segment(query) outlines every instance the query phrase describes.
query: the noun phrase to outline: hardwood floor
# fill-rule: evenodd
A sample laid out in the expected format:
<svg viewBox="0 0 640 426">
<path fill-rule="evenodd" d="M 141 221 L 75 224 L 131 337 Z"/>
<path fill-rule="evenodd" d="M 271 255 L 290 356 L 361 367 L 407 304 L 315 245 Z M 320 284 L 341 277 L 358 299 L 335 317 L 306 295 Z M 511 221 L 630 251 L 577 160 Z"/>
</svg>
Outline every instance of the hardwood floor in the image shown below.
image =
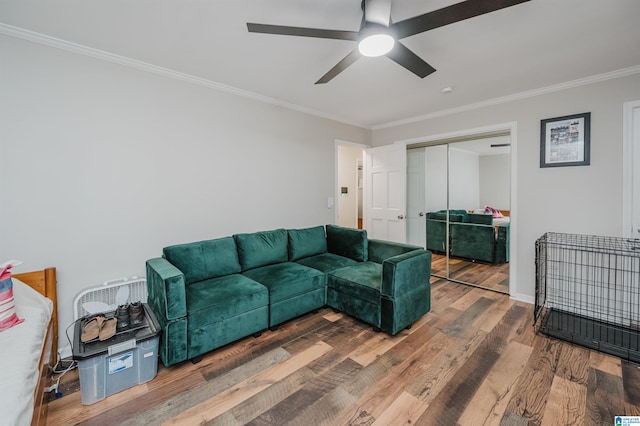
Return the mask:
<svg viewBox="0 0 640 426">
<path fill-rule="evenodd" d="M 638 365 L 577 346 L 535 334 L 533 328 L 533 307 L 498 293 L 437 279 L 432 279 L 432 310 L 407 330 L 393 337 L 373 331 L 370 327 L 348 316 L 325 309 L 288 322 L 274 332 L 267 331 L 257 339 L 250 337 L 209 353 L 198 365 L 186 362 L 168 369 L 160 365 L 155 379 L 111 396 L 93 405 L 82 406 L 76 371 L 64 376 L 61 387 L 62 397 L 49 403 L 48 425 L 174 424 L 277 425 L 388 425 L 392 424 L 447 425 L 613 425 L 615 415 L 640 415 L 640 370 Z"/>
<path fill-rule="evenodd" d="M 478 262 L 452 257 L 449 262 L 449 273 L 452 280 L 468 283 L 484 288 L 504 293 L 509 295 L 509 263 L 493 264 Z M 446 277 L 447 272 L 446 265 L 446 256 L 432 253 L 432 273 L 441 277 Z"/>
</svg>

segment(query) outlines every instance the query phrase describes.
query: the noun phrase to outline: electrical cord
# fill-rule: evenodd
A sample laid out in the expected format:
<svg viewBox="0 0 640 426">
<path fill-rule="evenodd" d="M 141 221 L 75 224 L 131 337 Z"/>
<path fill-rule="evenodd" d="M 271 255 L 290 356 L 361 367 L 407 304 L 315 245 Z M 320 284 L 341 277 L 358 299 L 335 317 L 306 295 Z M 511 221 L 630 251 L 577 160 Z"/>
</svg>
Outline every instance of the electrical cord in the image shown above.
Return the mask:
<svg viewBox="0 0 640 426">
<path fill-rule="evenodd" d="M 52 376 L 52 382 L 55 381 L 55 383 L 48 387 L 45 387 L 44 391 L 47 393 L 54 391 L 56 392 L 55 394 L 56 398 L 60 398 L 62 396 L 62 392 L 59 391 L 59 386 L 61 378 L 68 372 L 74 370 L 78 365 L 75 360 L 64 361 L 61 357 L 60 351 L 57 354 L 57 360 L 58 360 L 51 370 Z M 73 348 L 73 345 L 69 335 L 69 328 L 75 324 L 75 320 L 66 328 L 65 333 L 71 348 Z M 65 369 L 63 366 L 63 362 L 69 362 L 69 364 Z M 53 374 L 59 374 L 56 380 L 53 378 Z"/>
<path fill-rule="evenodd" d="M 52 376 L 52 381 L 56 382 L 49 387 L 45 387 L 44 391 L 48 393 L 49 392 L 55 391 L 55 397 L 59 399 L 62 395 L 62 392 L 59 391 L 59 386 L 61 378 L 68 372 L 71 371 L 77 367 L 77 363 L 75 361 L 71 361 L 68 367 L 62 371 L 55 380 Z M 55 373 L 57 365 L 61 363 L 57 363 L 53 370 Z"/>
</svg>

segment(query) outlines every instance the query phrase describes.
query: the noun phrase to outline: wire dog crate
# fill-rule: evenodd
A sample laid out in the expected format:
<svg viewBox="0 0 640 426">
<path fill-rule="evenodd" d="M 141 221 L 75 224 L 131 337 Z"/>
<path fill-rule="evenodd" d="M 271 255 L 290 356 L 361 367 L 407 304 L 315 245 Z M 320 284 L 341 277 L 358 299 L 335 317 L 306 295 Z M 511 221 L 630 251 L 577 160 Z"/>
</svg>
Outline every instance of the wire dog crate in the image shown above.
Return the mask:
<svg viewBox="0 0 640 426">
<path fill-rule="evenodd" d="M 546 233 L 536 241 L 536 288 L 534 320 L 536 331 L 554 337 L 617 356 L 635 362 L 640 362 L 640 239 L 635 239 L 555 233 Z"/>
</svg>

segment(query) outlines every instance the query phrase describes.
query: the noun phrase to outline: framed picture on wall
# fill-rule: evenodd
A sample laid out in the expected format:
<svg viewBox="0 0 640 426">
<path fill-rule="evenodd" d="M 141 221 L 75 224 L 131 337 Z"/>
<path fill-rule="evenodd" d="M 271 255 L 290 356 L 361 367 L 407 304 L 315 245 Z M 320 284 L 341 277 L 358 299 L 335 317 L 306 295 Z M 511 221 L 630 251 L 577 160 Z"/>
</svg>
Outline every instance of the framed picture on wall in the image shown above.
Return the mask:
<svg viewBox="0 0 640 426">
<path fill-rule="evenodd" d="M 540 147 L 540 167 L 584 166 L 590 164 L 590 112 L 541 120 Z"/>
</svg>

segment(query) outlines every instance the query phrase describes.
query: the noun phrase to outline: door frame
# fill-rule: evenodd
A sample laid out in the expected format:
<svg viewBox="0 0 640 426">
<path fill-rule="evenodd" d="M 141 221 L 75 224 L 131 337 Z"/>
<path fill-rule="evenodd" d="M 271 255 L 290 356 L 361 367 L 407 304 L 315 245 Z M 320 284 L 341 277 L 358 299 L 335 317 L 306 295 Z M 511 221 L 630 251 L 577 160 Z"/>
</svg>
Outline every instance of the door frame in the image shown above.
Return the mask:
<svg viewBox="0 0 640 426">
<path fill-rule="evenodd" d="M 623 192 L 622 221 L 622 236 L 635 238 L 634 231 L 633 215 L 634 195 L 633 181 L 634 167 L 634 134 L 640 133 L 640 129 L 634 128 L 634 111 L 640 108 L 640 100 L 623 103 L 623 179 L 622 188 Z M 640 168 L 636 172 L 640 172 Z"/>
<path fill-rule="evenodd" d="M 397 141 L 396 143 L 404 143 L 408 149 L 413 145 L 415 145 L 451 139 L 462 138 L 471 138 L 495 132 L 500 132 L 509 131 L 511 140 L 510 165 L 510 230 L 509 253 L 510 262 L 509 269 L 509 293 L 510 297 L 521 300 L 529 300 L 530 296 L 525 295 L 519 288 L 519 284 L 516 280 L 517 274 L 517 227 L 518 223 L 517 192 L 517 122 L 514 121 L 467 129 L 458 130 L 449 132 L 431 135 L 425 135 L 420 137 Z"/>
<path fill-rule="evenodd" d="M 334 144 L 334 183 L 333 204 L 334 214 L 333 223 L 338 225 L 338 203 L 341 195 L 340 192 L 338 175 L 339 165 L 339 146 L 344 146 L 360 148 L 364 151 L 367 149 L 371 148 L 371 146 L 339 139 L 335 139 Z M 355 213 L 357 217 L 357 209 Z"/>
</svg>

